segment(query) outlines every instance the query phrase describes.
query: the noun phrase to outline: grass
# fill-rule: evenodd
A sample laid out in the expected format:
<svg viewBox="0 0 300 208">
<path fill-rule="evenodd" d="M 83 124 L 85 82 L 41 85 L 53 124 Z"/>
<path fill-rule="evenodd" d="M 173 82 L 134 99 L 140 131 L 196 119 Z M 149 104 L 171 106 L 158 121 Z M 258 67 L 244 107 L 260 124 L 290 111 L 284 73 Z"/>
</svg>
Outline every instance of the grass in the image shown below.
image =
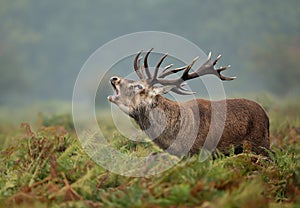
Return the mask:
<svg viewBox="0 0 300 208">
<path fill-rule="evenodd" d="M 93 162 L 83 150 L 76 136 L 70 115 L 44 116 L 39 114 L 34 130 L 29 123 L 23 123 L 17 129 L 9 125 L 1 124 L 0 131 L 0 138 L 2 145 L 0 151 L 0 207 L 201 207 L 206 208 L 229 207 L 300 207 L 300 107 L 296 102 L 283 104 L 276 107 L 265 106 L 271 119 L 271 133 L 272 151 L 269 158 L 264 157 L 247 152 L 227 157 L 221 155 L 217 158 L 200 163 L 197 156 L 187 157 L 172 168 L 155 176 L 138 178 L 121 176 L 110 172 Z M 142 155 L 146 153 L 158 151 L 157 147 L 145 142 L 134 142 L 126 139 L 114 128 L 111 122 L 107 122 L 103 130 L 113 146 L 130 155 Z"/>
</svg>

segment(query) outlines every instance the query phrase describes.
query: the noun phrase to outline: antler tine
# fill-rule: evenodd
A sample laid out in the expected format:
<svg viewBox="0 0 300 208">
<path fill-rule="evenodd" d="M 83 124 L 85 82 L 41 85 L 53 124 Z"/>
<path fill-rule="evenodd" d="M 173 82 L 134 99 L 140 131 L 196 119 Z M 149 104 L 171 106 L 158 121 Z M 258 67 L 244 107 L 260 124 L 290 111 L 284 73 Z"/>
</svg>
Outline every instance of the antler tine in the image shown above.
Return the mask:
<svg viewBox="0 0 300 208">
<path fill-rule="evenodd" d="M 157 76 L 159 68 L 163 61 L 168 55 L 169 54 L 165 54 L 159 61 L 156 66 L 154 72 L 153 76 L 151 80 L 151 82 L 153 85 L 156 81 L 157 83 Z"/>
<path fill-rule="evenodd" d="M 199 56 L 195 57 L 191 63 L 191 64 L 188 65 L 183 74 L 181 78 L 183 81 L 190 79 L 191 79 L 190 76 L 189 72 L 192 67 L 194 64 L 199 58 Z"/>
<path fill-rule="evenodd" d="M 211 50 L 208 55 L 207 60 L 210 60 L 211 58 L 211 53 L 212 55 Z"/>
<path fill-rule="evenodd" d="M 145 78 L 142 72 L 141 71 L 139 64 L 139 60 L 140 60 L 139 58 L 142 52 L 142 51 L 143 50 L 139 51 L 137 55 L 135 56 L 134 63 L 134 67 L 135 71 L 140 79 L 145 79 Z"/>
<path fill-rule="evenodd" d="M 153 49 L 152 47 L 146 54 L 144 60 L 144 66 L 148 79 L 151 79 L 151 74 L 149 70 L 148 63 L 148 57 L 151 52 Z"/>
<path fill-rule="evenodd" d="M 222 67 L 221 67 L 217 69 L 216 70 L 218 74 L 218 77 L 222 80 L 231 81 L 229 80 L 233 80 L 237 77 L 226 77 L 221 74 L 222 71 L 226 70 L 232 66 L 230 65 Z"/>
<path fill-rule="evenodd" d="M 139 69 L 140 68 L 141 70 L 141 67 L 140 62 L 143 57 L 141 56 L 140 56 L 137 61 Z"/>
<path fill-rule="evenodd" d="M 222 56 L 220 53 L 216 58 L 214 62 L 213 61 L 213 65 L 217 65 L 216 64 L 220 59 Z"/>
<path fill-rule="evenodd" d="M 158 78 L 163 78 L 173 73 L 176 73 L 183 70 L 187 68 L 187 66 L 182 67 L 173 69 L 172 69 L 168 71 L 164 70 L 159 74 Z M 167 65 L 169 66 L 171 66 L 167 68 L 170 68 L 172 65 Z"/>
<path fill-rule="evenodd" d="M 173 66 L 175 64 L 170 64 L 166 66 L 165 66 L 162 72 L 164 72 Z"/>
<path fill-rule="evenodd" d="M 181 95 L 191 95 L 195 94 L 195 92 L 189 91 L 187 91 L 187 90 L 180 87 L 176 87 L 178 88 L 173 88 L 171 91 Z"/>
<path fill-rule="evenodd" d="M 179 68 L 174 69 L 161 74 L 159 78 L 163 78 L 168 75 L 172 73 L 176 73 L 180 71 L 184 70 L 184 71 L 181 77 L 177 79 L 171 80 L 161 79 L 157 80 L 157 82 L 163 85 L 174 85 L 179 89 L 182 83 L 187 80 L 190 79 L 191 79 L 190 76 L 189 72 L 192 67 L 194 64 L 199 58 L 200 57 L 197 57 L 193 59 L 192 63 L 187 66 L 186 66 Z M 177 88 L 174 88 L 171 90 L 177 93 L 177 90 L 174 90 Z M 164 58 L 163 56 L 162 59 Z M 192 73 L 193 74 L 196 72 Z"/>
<path fill-rule="evenodd" d="M 217 69 L 218 72 L 221 72 L 231 67 L 231 65 L 226 65 L 228 66 L 224 66 Z"/>
</svg>

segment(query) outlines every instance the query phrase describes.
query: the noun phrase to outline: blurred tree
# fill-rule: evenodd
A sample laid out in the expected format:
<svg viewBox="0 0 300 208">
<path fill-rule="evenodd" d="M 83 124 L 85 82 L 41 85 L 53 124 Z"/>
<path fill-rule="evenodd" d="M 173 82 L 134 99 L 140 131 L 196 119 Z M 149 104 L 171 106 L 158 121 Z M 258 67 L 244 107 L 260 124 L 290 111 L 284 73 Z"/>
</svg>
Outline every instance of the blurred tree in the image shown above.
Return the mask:
<svg viewBox="0 0 300 208">
<path fill-rule="evenodd" d="M 254 45 L 251 49 L 251 59 L 253 63 L 253 72 L 255 73 L 256 79 L 259 79 L 268 90 L 280 96 L 288 94 L 297 92 L 300 88 L 300 84 L 299 80 L 300 76 L 300 63 L 299 59 L 300 55 L 300 35 L 291 38 L 283 36 L 279 37 L 274 36 L 266 38 L 264 45 Z"/>
<path fill-rule="evenodd" d="M 13 100 L 16 99 L 16 96 L 19 96 L 26 91 L 26 89 L 28 86 L 28 81 L 29 81 L 28 77 L 25 73 L 24 69 L 22 68 L 18 59 L 15 55 L 17 54 L 10 51 L 2 45 L 0 43 L 0 103 Z"/>
<path fill-rule="evenodd" d="M 256 66 L 256 58 L 254 54 L 273 57 L 269 53 L 273 53 L 276 41 L 273 37 L 275 34 L 284 36 L 288 39 L 299 35 L 300 31 L 299 21 L 300 17 L 300 0 L 283 1 L 279 0 L 255 0 L 251 1 L 233 0 L 222 1 L 192 0 L 188 1 L 170 0 L 136 1 L 132 0 L 122 1 L 112 1 L 108 0 L 94 1 L 67 0 L 63 1 L 55 0 L 51 1 L 45 0 L 16 0 L 12 1 L 0 0 L 0 40 L 7 48 L 2 56 L 5 61 L 0 64 L 2 80 L 6 80 L 6 84 L 15 82 L 8 77 L 16 77 L 18 73 L 20 84 L 24 74 L 32 80 L 28 84 L 30 97 L 43 98 L 71 98 L 75 79 L 81 67 L 90 54 L 100 46 L 109 41 L 121 35 L 138 31 L 149 30 L 163 31 L 178 34 L 194 42 L 206 52 L 223 53 L 224 59 L 220 60 L 220 64 L 232 64 L 232 71 L 227 73 L 237 75 L 238 79 L 234 82 L 226 83 L 231 91 L 250 91 L 257 90 L 257 83 L 253 84 L 253 80 L 248 79 L 258 72 L 251 69 L 261 69 L 265 67 L 263 63 L 257 62 L 261 66 Z M 263 80 L 267 86 L 274 86 L 266 88 L 282 94 L 275 84 L 267 83 L 272 81 L 275 74 L 269 73 L 269 80 Z M 285 51 L 289 57 L 287 45 L 283 44 L 275 50 Z M 249 49 L 253 55 L 253 59 L 249 59 Z M 300 60 L 295 59 L 293 65 L 297 65 Z M 255 44 L 259 48 L 250 48 Z M 11 62 L 11 66 L 4 62 Z M 266 39 L 273 43 L 268 44 Z M 285 82 L 289 86 L 291 82 Z"/>
</svg>

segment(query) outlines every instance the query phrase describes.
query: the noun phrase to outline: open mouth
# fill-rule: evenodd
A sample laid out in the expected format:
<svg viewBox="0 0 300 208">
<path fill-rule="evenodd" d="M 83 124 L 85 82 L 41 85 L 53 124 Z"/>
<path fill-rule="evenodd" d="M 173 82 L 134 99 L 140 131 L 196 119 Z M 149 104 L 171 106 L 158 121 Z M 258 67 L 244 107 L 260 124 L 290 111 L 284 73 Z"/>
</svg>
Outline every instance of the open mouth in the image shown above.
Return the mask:
<svg viewBox="0 0 300 208">
<path fill-rule="evenodd" d="M 118 96 L 119 95 L 119 91 L 114 83 L 111 83 L 114 93 L 114 96 Z"/>
<path fill-rule="evenodd" d="M 119 98 L 117 97 L 121 94 L 119 94 L 119 90 L 118 87 L 113 83 L 115 82 L 111 82 L 112 87 L 114 94 L 109 96 L 108 95 L 108 99 L 110 102 L 114 102 Z"/>
</svg>

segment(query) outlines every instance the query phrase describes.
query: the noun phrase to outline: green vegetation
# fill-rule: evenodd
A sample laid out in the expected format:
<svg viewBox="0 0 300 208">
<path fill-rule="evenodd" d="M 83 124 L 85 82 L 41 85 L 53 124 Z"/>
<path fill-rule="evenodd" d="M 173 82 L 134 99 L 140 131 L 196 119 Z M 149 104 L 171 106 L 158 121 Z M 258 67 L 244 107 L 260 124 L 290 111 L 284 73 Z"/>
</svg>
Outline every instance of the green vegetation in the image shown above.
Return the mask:
<svg viewBox="0 0 300 208">
<path fill-rule="evenodd" d="M 157 207 L 203 207 L 207 208 L 222 207 L 300 207 L 300 201 L 300 110 L 299 105 L 291 103 L 273 106 L 265 102 L 271 121 L 271 133 L 272 151 L 269 159 L 246 151 L 242 154 L 225 157 L 221 155 L 214 160 L 210 160 L 200 163 L 197 156 L 184 158 L 180 163 L 165 172 L 151 177 L 135 178 L 122 176 L 111 173 L 94 163 L 83 150 L 77 139 L 69 116 L 53 116 L 48 117 L 40 115 L 34 131 L 28 123 L 22 123 L 19 130 L 13 130 L 13 127 L 4 127 L 9 129 L 1 130 L 0 140 L 3 145 L 0 151 L 0 205 L 4 207 Z M 114 128 L 112 123 L 108 121 L 103 130 L 112 146 L 133 155 L 140 155 L 144 152 L 151 152 L 157 149 L 150 144 L 126 140 Z"/>
</svg>

